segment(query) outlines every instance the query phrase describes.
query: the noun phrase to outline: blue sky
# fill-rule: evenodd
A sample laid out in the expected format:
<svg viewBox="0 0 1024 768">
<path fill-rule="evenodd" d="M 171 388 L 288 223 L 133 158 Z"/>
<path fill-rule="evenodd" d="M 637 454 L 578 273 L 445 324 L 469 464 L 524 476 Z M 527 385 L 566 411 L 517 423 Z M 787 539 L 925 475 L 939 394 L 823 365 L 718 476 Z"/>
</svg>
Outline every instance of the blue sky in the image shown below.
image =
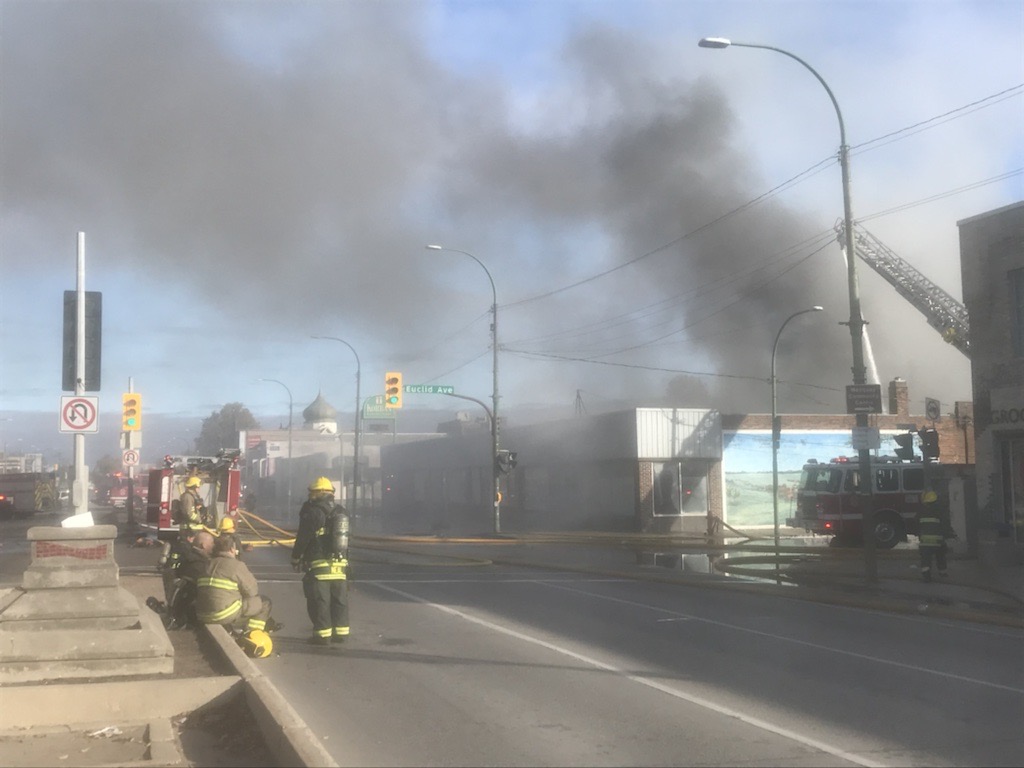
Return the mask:
<svg viewBox="0 0 1024 768">
<path fill-rule="evenodd" d="M 475 2 L 164 2 L 0 0 L 2 91 L 0 114 L 0 429 L 30 412 L 58 412 L 62 291 L 74 288 L 76 233 L 86 232 L 86 289 L 104 292 L 103 416 L 115 420 L 130 376 L 152 414 L 198 419 L 235 400 L 271 422 L 288 409 L 282 389 L 259 378 L 284 380 L 301 410 L 319 392 L 342 410 L 354 399 L 354 358 L 345 347 L 310 335 L 343 337 L 360 352 L 363 395 L 374 394 L 385 370 L 403 370 L 407 383 L 441 383 L 478 398 L 490 396 L 489 284 L 478 266 L 456 252 L 425 251 L 428 242 L 474 253 L 491 271 L 499 296 L 502 406 L 572 408 L 578 391 L 591 412 L 621 404 L 758 410 L 775 330 L 795 308 L 822 303 L 827 311 L 789 326 L 781 353 L 780 408 L 799 413 L 841 408 L 850 364 L 845 268 L 827 233 L 842 212 L 836 115 L 822 87 L 798 63 L 768 50 L 697 48 L 699 37 L 720 36 L 787 49 L 814 65 L 837 95 L 851 146 L 853 217 L 956 298 L 960 296 L 957 220 L 1024 199 L 1024 12 L 1019 2 L 655 2 L 642 0 Z M 885 282 L 860 266 L 861 295 L 881 381 L 900 375 L 910 381 L 911 411 L 922 412 L 924 398 L 970 399 L 969 366 Z M 798 175 L 799 182 L 748 208 L 744 205 Z"/>
</svg>

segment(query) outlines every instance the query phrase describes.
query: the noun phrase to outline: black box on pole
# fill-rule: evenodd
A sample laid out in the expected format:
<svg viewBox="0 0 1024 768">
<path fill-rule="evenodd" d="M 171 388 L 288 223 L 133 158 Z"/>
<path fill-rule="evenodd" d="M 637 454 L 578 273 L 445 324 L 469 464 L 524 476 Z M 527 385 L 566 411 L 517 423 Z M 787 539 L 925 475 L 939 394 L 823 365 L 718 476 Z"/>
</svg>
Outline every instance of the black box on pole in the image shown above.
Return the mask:
<svg viewBox="0 0 1024 768">
<path fill-rule="evenodd" d="M 101 347 L 102 325 L 102 303 L 101 292 L 87 291 L 83 293 L 85 298 L 85 329 L 84 338 L 85 352 L 84 391 L 92 392 L 99 391 L 101 387 Z M 77 290 L 64 290 L 62 391 L 75 392 L 77 321 Z"/>
</svg>

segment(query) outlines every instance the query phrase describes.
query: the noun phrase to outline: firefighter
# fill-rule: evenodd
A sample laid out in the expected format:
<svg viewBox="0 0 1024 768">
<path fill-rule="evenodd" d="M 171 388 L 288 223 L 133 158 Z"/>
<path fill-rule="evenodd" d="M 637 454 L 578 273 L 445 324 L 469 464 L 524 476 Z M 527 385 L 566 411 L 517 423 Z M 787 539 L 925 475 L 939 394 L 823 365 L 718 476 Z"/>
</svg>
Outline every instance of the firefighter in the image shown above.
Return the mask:
<svg viewBox="0 0 1024 768">
<path fill-rule="evenodd" d="M 198 620 L 206 624 L 220 624 L 228 628 L 248 633 L 254 630 L 273 631 L 281 626 L 269 618 L 272 606 L 270 599 L 258 593 L 258 582 L 246 565 L 237 559 L 236 543 L 232 537 L 220 537 L 214 541 L 213 556 L 204 574 L 198 581 L 196 608 Z"/>
<path fill-rule="evenodd" d="M 947 564 L 947 538 L 955 538 L 947 513 L 938 505 L 938 496 L 934 490 L 927 490 L 921 496 L 922 508 L 918 516 L 918 530 L 921 579 L 929 583 L 932 577 L 931 566 L 934 557 L 940 577 L 948 577 Z"/>
<path fill-rule="evenodd" d="M 217 535 L 220 537 L 228 537 L 233 538 L 236 546 L 238 560 L 242 558 L 242 552 L 246 550 L 237 531 L 236 524 L 232 517 L 225 515 L 218 525 L 218 531 Z"/>
<path fill-rule="evenodd" d="M 199 493 L 199 489 L 202 484 L 201 479 L 195 475 L 191 475 L 185 481 L 185 490 L 180 497 L 180 515 L 179 526 L 182 531 L 189 530 L 194 532 L 203 529 L 207 523 L 207 511 Z"/>
<path fill-rule="evenodd" d="M 350 633 L 348 617 L 347 552 L 348 515 L 342 506 L 334 504 L 334 486 L 327 477 L 319 477 L 310 485 L 308 500 L 301 506 L 299 527 L 291 555 L 291 564 L 295 571 L 305 570 L 303 589 L 307 604 L 307 611 L 314 628 L 314 634 L 309 642 L 315 645 L 325 645 L 344 642 Z"/>
</svg>

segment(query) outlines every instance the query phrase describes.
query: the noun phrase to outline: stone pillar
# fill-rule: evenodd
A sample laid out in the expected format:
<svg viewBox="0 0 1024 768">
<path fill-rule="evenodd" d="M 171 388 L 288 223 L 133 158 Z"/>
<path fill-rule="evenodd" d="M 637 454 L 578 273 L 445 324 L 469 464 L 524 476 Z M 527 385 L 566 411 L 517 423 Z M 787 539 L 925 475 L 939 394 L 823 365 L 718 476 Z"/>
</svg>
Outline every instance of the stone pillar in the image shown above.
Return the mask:
<svg viewBox="0 0 1024 768">
<path fill-rule="evenodd" d="M 73 528 L 33 527 L 26 534 L 31 544 L 31 564 L 23 574 L 22 586 L 0 593 L 0 684 L 75 678 L 112 677 L 145 674 L 169 674 L 173 672 L 173 649 L 160 617 L 148 608 L 141 608 L 134 596 L 118 584 L 119 570 L 114 558 L 115 525 Z"/>
</svg>

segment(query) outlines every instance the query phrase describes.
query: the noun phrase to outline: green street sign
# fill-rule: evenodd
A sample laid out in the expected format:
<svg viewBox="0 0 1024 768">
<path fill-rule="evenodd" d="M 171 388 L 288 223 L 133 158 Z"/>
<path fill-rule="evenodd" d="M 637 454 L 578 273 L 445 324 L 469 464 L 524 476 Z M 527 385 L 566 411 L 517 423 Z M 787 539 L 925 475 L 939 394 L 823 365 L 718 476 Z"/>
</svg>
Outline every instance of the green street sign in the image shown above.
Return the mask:
<svg viewBox="0 0 1024 768">
<path fill-rule="evenodd" d="M 454 394 L 454 387 L 449 385 L 404 385 L 403 389 L 404 393 L 411 394 Z"/>
<path fill-rule="evenodd" d="M 364 401 L 362 417 L 365 419 L 374 420 L 386 419 L 393 420 L 396 418 L 396 409 L 386 407 L 384 395 L 376 395 Z"/>
</svg>

